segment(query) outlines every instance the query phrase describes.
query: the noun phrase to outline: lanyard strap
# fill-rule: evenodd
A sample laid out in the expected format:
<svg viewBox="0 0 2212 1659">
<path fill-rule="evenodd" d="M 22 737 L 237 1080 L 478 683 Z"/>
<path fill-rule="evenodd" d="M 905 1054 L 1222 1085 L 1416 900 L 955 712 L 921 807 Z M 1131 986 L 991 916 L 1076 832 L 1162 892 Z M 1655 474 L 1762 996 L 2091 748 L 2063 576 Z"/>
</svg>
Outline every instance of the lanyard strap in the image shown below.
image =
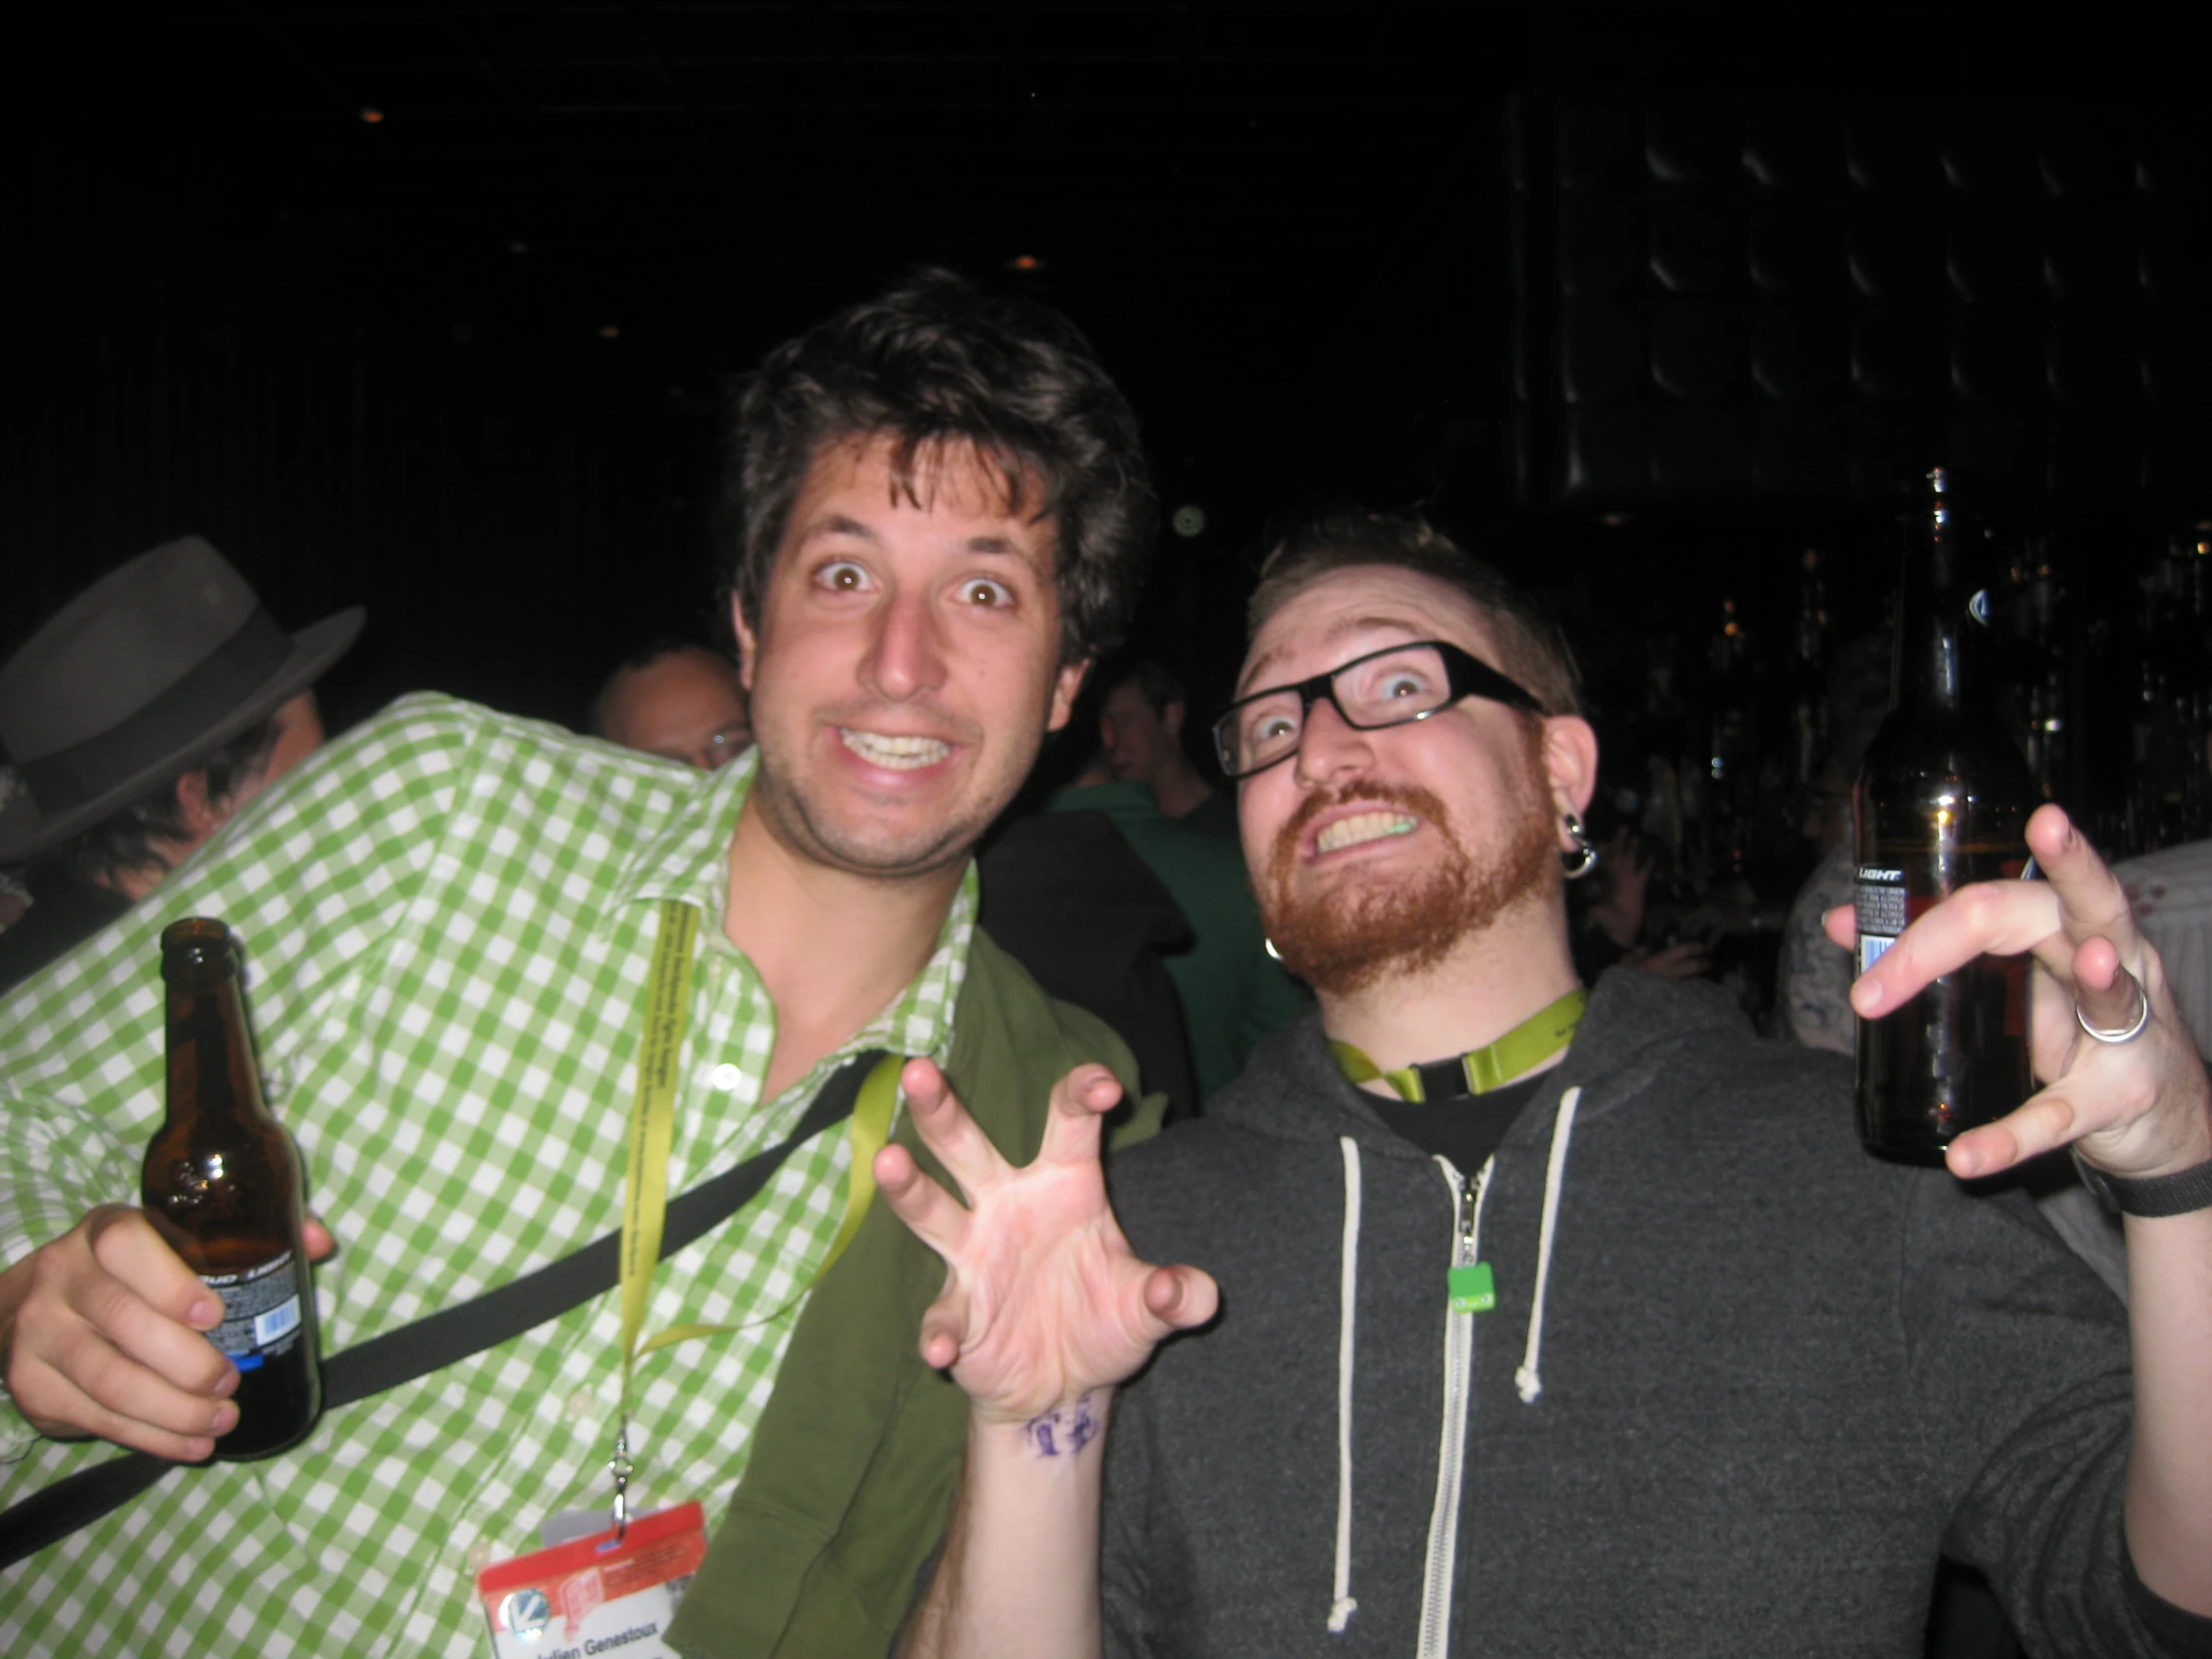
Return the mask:
<svg viewBox="0 0 2212 1659">
<path fill-rule="evenodd" d="M 1379 1079 L 1388 1084 L 1400 1098 L 1411 1103 L 1483 1094 L 1517 1078 L 1569 1046 L 1587 1004 L 1588 992 L 1578 986 L 1489 1044 L 1456 1057 L 1384 1071 L 1354 1044 L 1332 1038 L 1330 1049 L 1347 1080 L 1356 1085 Z"/>
<path fill-rule="evenodd" d="M 642 1356 L 681 1341 L 730 1333 L 780 1317 L 809 1293 L 833 1266 L 859 1229 L 874 1195 L 872 1160 L 887 1140 L 903 1059 L 888 1054 L 869 1071 L 848 1121 L 849 1159 L 844 1217 L 822 1264 L 789 1301 L 771 1313 L 741 1324 L 678 1325 L 640 1342 L 666 1217 L 668 1163 L 673 1143 L 676 1084 L 689 1011 L 689 981 L 696 948 L 699 912 L 692 903 L 664 900 L 650 970 L 637 1084 L 628 1131 L 623 1219 L 620 1237 L 621 1386 L 619 1426 L 610 1467 L 615 1482 L 614 1523 L 618 1536 L 627 1532 L 627 1488 L 634 1466 L 626 1448 L 635 1362 Z"/>
</svg>

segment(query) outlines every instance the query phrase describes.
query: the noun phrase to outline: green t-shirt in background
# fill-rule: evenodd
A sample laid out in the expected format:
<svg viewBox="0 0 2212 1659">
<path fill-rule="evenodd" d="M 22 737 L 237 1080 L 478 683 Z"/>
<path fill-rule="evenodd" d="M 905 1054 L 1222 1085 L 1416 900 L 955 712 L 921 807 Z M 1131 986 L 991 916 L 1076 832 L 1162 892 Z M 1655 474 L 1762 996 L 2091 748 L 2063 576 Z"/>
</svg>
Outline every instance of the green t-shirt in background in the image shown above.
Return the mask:
<svg viewBox="0 0 2212 1659">
<path fill-rule="evenodd" d="M 1059 791 L 1047 805 L 1052 812 L 1098 812 L 1107 818 L 1166 884 L 1194 930 L 1192 947 L 1163 957 L 1180 995 L 1201 1095 L 1209 1096 L 1241 1074 L 1253 1047 L 1267 1035 L 1290 1024 L 1306 1005 L 1303 989 L 1265 950 L 1264 930 L 1250 886 L 1231 807 L 1223 830 L 1222 816 L 1204 809 L 1181 821 L 1165 816 L 1141 784 L 1118 782 Z"/>
</svg>

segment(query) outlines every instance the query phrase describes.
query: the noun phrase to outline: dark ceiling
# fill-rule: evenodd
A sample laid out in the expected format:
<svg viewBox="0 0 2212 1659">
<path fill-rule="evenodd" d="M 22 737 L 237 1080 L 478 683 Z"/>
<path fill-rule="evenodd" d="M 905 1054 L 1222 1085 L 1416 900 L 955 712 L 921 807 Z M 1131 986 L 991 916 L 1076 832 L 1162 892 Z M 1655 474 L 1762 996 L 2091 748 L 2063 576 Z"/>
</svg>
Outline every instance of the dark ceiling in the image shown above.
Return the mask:
<svg viewBox="0 0 2212 1659">
<path fill-rule="evenodd" d="M 320 267 L 383 310 L 551 379 L 692 393 L 813 316 L 920 260 L 1030 282 L 1079 316 L 1141 401 L 1171 471 L 1196 465 L 1234 428 L 1286 478 L 1312 479 L 1318 443 L 1358 440 L 1384 405 L 1435 402 L 1422 385 L 1444 324 L 1409 327 L 1408 301 L 1482 297 L 1481 226 L 1467 224 L 1497 157 L 1499 97 L 1517 86 L 1588 82 L 2142 93 L 2153 76 L 2187 88 L 2188 70 L 2133 29 L 2045 36 L 2035 7 L 1336 3 L 1302 0 L 579 0 L 365 4 L 209 0 L 164 5 L 52 4 L 17 56 L 15 109 L 157 190 L 190 193 L 231 239 Z"/>
<path fill-rule="evenodd" d="M 260 548 L 308 548 L 304 570 L 256 571 L 293 609 L 366 595 L 389 630 L 395 682 L 451 655 L 448 635 L 401 636 L 416 578 L 389 551 L 401 539 L 450 576 L 456 540 L 481 553 L 483 591 L 506 603 L 535 549 L 515 518 L 534 507 L 542 546 L 568 508 L 510 463 L 461 524 L 408 521 L 389 500 L 433 474 L 412 463 L 377 497 L 363 427 L 314 385 L 284 394 L 336 424 L 278 502 L 254 418 L 236 361 L 280 378 L 292 321 L 272 316 L 248 354 L 249 270 L 388 337 L 390 353 L 527 405 L 539 428 L 619 425 L 631 451 L 675 457 L 648 481 L 652 513 L 608 501 L 651 470 L 625 461 L 575 487 L 596 517 L 569 537 L 580 581 L 615 530 L 670 550 L 671 591 L 700 592 L 703 486 L 723 381 L 776 340 L 918 262 L 1037 290 L 1086 327 L 1144 416 L 1170 503 L 1203 501 L 1224 566 L 1241 560 L 1270 512 L 1318 496 L 1502 501 L 1510 266 L 1505 195 L 1514 97 L 1544 88 L 1605 87 L 1815 97 L 2198 101 L 2202 80 L 2181 8 L 1946 5 L 1266 0 L 461 0 L 398 4 L 194 0 L 152 5 L 54 2 L 8 24 L 7 106 L 53 309 L 11 342 L 38 359 L 15 377 L 63 415 L 0 461 L 5 541 L 48 550 L 28 595 L 42 607 L 130 548 L 194 527 Z M 582 679 L 636 615 L 576 620 L 547 611 L 519 618 L 501 661 L 543 657 L 550 627 Z M 1235 600 L 1200 560 L 1167 597 L 1187 634 Z M 71 250 L 136 212 L 112 248 L 175 247 L 179 264 L 119 277 L 109 248 Z M 144 310 L 91 374 L 66 331 Z M 195 425 L 230 421 L 215 469 Z M 144 435 L 126 427 L 187 373 Z M 415 403 L 392 403 L 393 432 L 419 421 Z M 102 381 L 111 357 L 137 380 Z"/>
</svg>

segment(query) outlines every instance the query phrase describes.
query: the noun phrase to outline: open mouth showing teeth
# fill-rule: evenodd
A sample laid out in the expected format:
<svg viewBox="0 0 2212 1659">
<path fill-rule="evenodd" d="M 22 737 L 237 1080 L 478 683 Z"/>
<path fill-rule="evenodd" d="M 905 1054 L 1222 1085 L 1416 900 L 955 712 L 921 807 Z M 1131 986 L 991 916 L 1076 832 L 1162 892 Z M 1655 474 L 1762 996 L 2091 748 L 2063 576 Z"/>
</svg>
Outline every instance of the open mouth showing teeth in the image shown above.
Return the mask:
<svg viewBox="0 0 2212 1659">
<path fill-rule="evenodd" d="M 1400 814 L 1381 811 L 1361 814 L 1335 822 L 1323 830 L 1317 838 L 1317 851 L 1324 853 L 1382 838 L 1409 833 L 1417 827 L 1415 819 Z"/>
<path fill-rule="evenodd" d="M 845 747 L 870 765 L 887 770 L 915 770 L 935 764 L 949 756 L 950 746 L 940 740 L 917 736 L 892 736 L 839 728 L 839 736 Z"/>
</svg>

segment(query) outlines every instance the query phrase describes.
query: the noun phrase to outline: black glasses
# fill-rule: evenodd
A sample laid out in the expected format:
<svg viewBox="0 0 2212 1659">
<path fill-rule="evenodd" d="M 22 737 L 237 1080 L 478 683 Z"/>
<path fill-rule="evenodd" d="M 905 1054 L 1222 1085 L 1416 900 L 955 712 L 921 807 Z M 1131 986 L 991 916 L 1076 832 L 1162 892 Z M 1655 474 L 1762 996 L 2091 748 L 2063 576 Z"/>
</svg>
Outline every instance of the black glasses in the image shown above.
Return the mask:
<svg viewBox="0 0 2212 1659">
<path fill-rule="evenodd" d="M 1234 782 L 1281 763 L 1297 753 L 1314 702 L 1326 697 L 1349 726 L 1361 730 L 1376 730 L 1422 720 L 1471 695 L 1541 717 L 1546 712 L 1538 700 L 1522 687 L 1454 645 L 1440 641 L 1420 641 L 1370 653 L 1299 683 L 1258 691 L 1234 703 L 1212 726 L 1216 747 L 1226 777 Z"/>
</svg>

